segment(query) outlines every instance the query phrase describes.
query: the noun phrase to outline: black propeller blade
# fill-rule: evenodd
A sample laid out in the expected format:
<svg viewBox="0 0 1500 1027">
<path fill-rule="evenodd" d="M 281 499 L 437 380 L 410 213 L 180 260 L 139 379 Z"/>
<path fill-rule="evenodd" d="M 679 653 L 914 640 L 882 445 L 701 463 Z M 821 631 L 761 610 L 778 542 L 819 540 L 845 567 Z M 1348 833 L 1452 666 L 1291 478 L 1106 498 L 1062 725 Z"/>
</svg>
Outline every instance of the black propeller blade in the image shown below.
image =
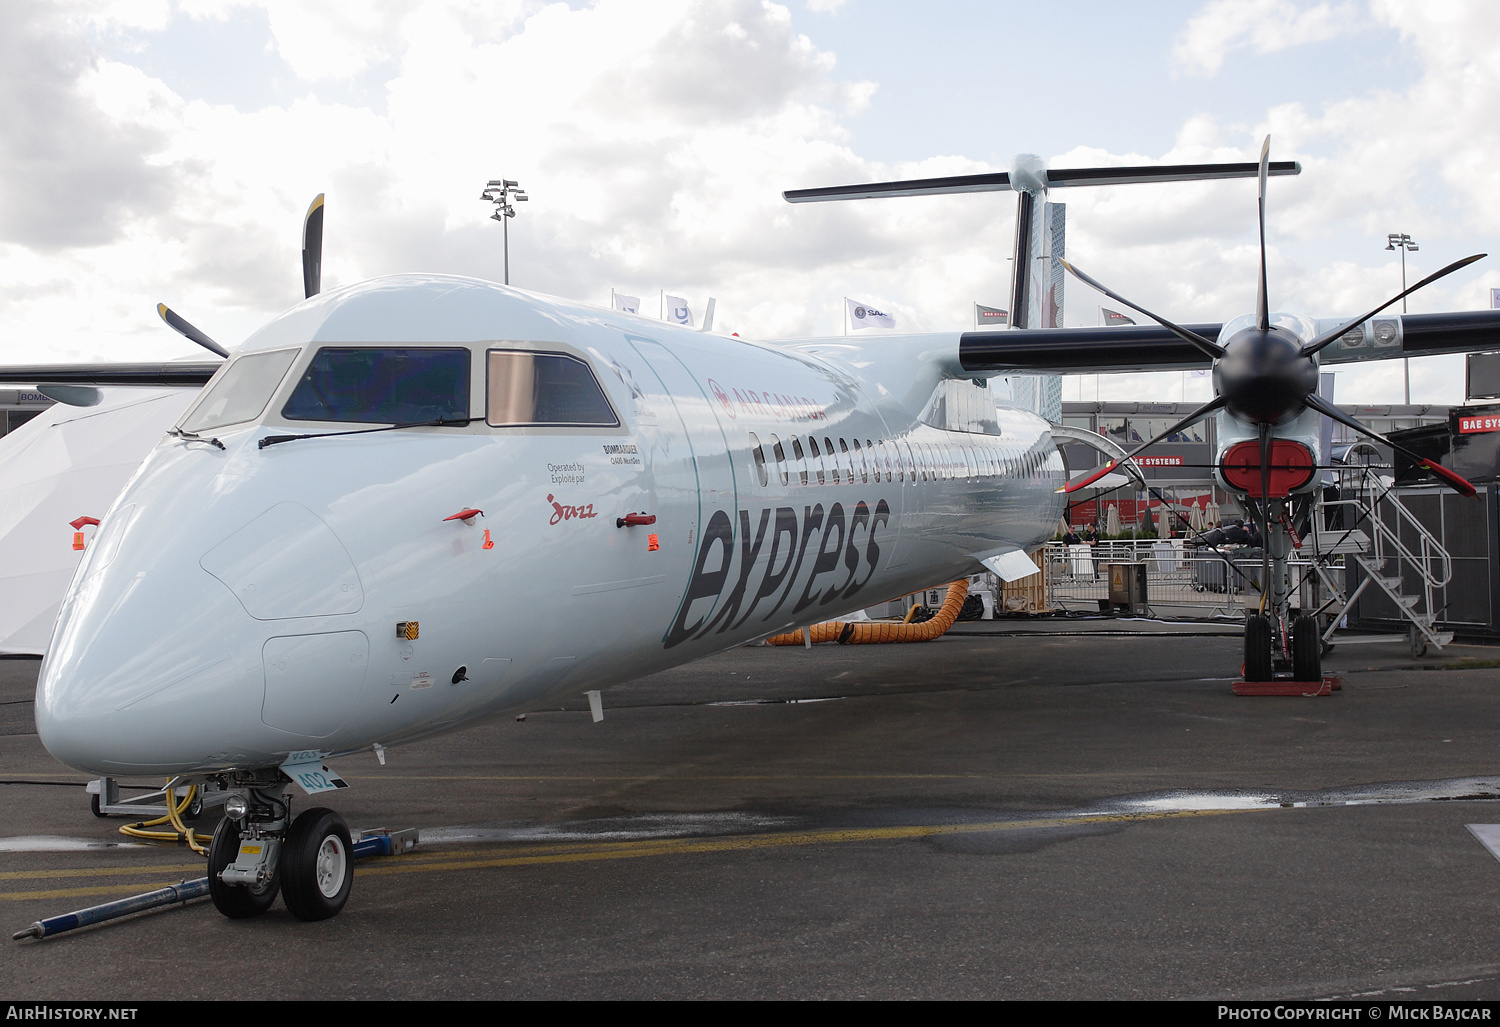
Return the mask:
<svg viewBox="0 0 1500 1027">
<path fill-rule="evenodd" d="M 1091 485 L 1122 464 L 1128 462 L 1149 447 L 1198 421 L 1222 407 L 1226 401 L 1221 397 L 1217 397 L 1194 411 L 1186 417 L 1130 451 L 1120 460 L 1109 459 L 1104 465 L 1076 483 L 1070 483 L 1056 490 L 1062 493 L 1071 493 Z"/>
<path fill-rule="evenodd" d="M 221 357 L 227 358 L 230 354 L 227 350 L 189 322 L 179 316 L 163 303 L 158 303 L 157 312 L 167 325 L 187 338 Z"/>
<path fill-rule="evenodd" d="M 1256 308 L 1257 312 L 1257 328 L 1263 332 L 1269 329 L 1269 309 L 1267 283 L 1265 228 L 1266 214 L 1266 195 L 1270 141 L 1268 134 L 1264 141 L 1259 163 L 1258 177 L 1259 197 L 1258 201 L 1259 219 L 1260 265 Z"/>
<path fill-rule="evenodd" d="M 1487 256 L 1485 252 L 1456 261 L 1423 279 L 1360 317 L 1351 320 L 1334 331 L 1324 334 L 1303 347 L 1303 354 L 1309 356 L 1318 352 L 1339 338 L 1351 329 L 1408 295 L 1445 276 Z"/>
<path fill-rule="evenodd" d="M 1306 401 L 1307 405 L 1330 418 L 1351 428 L 1369 438 L 1388 446 L 1412 459 L 1418 465 L 1428 470 L 1462 494 L 1470 498 L 1478 493 L 1473 485 L 1461 476 L 1447 468 L 1428 459 L 1374 431 L 1316 395 L 1310 395 Z"/>
<path fill-rule="evenodd" d="M 1068 169 L 1047 169 L 1046 184 L 1053 188 L 1252 178 L 1259 172 L 1255 163 L 1227 164 L 1169 165 Z M 938 195 L 985 191 L 1006 191 L 1012 188 L 1007 171 L 854 185 L 787 190 L 783 194 L 785 200 L 791 203 L 887 197 Z M 1269 175 L 1299 175 L 1300 163 L 1283 160 L 1269 165 Z"/>
<path fill-rule="evenodd" d="M 1224 351 L 1218 344 L 1175 324 L 1136 304 L 1111 290 L 1082 272 L 1066 260 L 1059 259 L 1062 266 L 1080 280 L 1113 299 L 1156 321 L 1180 338 L 1196 347 L 1211 357 L 1216 358 L 1223 356 Z"/>
<path fill-rule="evenodd" d="M 320 192 L 311 203 L 305 216 L 303 238 L 302 260 L 305 298 L 310 298 L 321 291 L 321 267 L 323 244 L 324 194 Z"/>
</svg>

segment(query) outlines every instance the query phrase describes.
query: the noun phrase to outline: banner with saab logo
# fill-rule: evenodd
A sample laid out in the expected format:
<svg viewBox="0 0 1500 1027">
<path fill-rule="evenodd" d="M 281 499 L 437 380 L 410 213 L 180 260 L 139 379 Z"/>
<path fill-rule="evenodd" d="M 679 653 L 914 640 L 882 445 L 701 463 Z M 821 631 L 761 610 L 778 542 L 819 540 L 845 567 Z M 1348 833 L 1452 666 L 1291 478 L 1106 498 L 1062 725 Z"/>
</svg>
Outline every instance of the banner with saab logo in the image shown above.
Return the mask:
<svg viewBox="0 0 1500 1027">
<path fill-rule="evenodd" d="M 850 328 L 856 330 L 871 328 L 882 328 L 893 329 L 897 326 L 894 316 L 876 309 L 869 305 L 846 298 L 846 311 Z"/>
</svg>

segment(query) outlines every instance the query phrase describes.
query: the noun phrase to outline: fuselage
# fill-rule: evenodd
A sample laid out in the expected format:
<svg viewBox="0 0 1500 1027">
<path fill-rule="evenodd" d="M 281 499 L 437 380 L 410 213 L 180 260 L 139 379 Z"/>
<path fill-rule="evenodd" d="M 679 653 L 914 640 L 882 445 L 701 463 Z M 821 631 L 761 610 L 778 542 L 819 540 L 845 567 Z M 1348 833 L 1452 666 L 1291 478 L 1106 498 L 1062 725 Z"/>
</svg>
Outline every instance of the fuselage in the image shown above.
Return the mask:
<svg viewBox="0 0 1500 1027">
<path fill-rule="evenodd" d="M 292 751 L 344 752 L 397 744 L 632 678 L 802 624 L 825 620 L 977 570 L 976 555 L 1033 547 L 1051 534 L 1060 512 L 1063 465 L 1042 418 L 1001 408 L 957 367 L 957 335 L 762 345 L 549 299 L 470 279 L 401 275 L 326 294 L 301 304 L 247 340 L 180 423 L 197 437 L 166 436 L 108 512 L 68 591 L 39 680 L 35 718 L 42 743 L 63 762 L 93 772 L 190 774 L 278 765 Z M 354 366 L 369 369 L 346 396 L 330 394 Z M 450 424 L 325 435 L 440 418 Z M 264 445 L 270 436 L 313 435 Z"/>
</svg>

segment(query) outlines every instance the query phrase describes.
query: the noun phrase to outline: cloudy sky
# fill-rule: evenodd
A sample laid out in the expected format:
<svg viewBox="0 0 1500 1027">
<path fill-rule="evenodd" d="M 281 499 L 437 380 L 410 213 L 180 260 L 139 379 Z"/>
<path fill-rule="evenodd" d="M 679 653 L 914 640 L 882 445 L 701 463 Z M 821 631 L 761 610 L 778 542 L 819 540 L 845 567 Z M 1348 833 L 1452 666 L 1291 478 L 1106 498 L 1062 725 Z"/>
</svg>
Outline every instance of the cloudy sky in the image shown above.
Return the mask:
<svg viewBox="0 0 1500 1027">
<path fill-rule="evenodd" d="M 607 304 L 611 287 L 652 300 L 660 289 L 718 305 L 717 327 L 760 338 L 838 333 L 845 294 L 894 311 L 904 329 L 964 329 L 974 302 L 1006 303 L 1013 193 L 790 206 L 779 198 L 783 188 L 1005 169 L 1016 152 L 1038 152 L 1054 166 L 1253 159 L 1269 131 L 1275 158 L 1301 160 L 1302 177 L 1272 181 L 1269 230 L 1272 307 L 1322 316 L 1354 313 L 1399 290 L 1400 268 L 1384 237 L 1406 231 L 1421 245 L 1407 267 L 1412 280 L 1462 255 L 1495 249 L 1500 222 L 1500 6 L 1478 0 L 1303 2 L 1284 0 L 1058 4 L 872 0 L 617 0 L 551 4 L 519 0 L 117 0 L 8 0 L 0 9 L 0 325 L 6 361 L 169 358 L 196 352 L 156 320 L 159 299 L 229 345 L 300 298 L 299 221 L 311 197 L 327 192 L 324 287 L 415 269 L 500 279 L 500 229 L 478 197 L 487 178 L 517 178 L 532 197 L 511 225 L 512 283 L 569 298 Z M 1068 205 L 1070 258 L 1120 291 L 1181 320 L 1217 320 L 1248 310 L 1254 298 L 1254 186 L 1241 182 L 1058 191 Z M 1500 253 L 1412 298 L 1411 311 L 1482 308 L 1500 281 Z M 1461 401 L 1462 357 L 1413 362 L 1415 402 Z M 1398 363 L 1339 373 L 1339 401 L 1400 401 Z M 1105 379 L 1102 397 L 1172 399 L 1206 396 L 1206 381 Z M 1070 281 L 1067 322 L 1096 324 L 1098 296 Z M 1070 383 L 1064 396 L 1094 398 L 1091 379 Z"/>
</svg>

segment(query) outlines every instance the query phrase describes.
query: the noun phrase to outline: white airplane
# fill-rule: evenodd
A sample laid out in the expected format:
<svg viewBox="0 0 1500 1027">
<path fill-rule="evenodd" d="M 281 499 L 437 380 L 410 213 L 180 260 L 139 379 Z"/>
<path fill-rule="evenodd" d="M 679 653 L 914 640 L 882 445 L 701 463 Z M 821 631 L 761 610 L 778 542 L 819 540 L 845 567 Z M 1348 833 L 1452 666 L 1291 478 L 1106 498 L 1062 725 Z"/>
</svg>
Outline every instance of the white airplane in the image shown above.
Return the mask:
<svg viewBox="0 0 1500 1027">
<path fill-rule="evenodd" d="M 99 775 L 165 775 L 230 793 L 208 854 L 210 891 L 219 910 L 234 919 L 262 913 L 280 892 L 299 919 L 332 917 L 349 897 L 351 837 L 338 814 L 317 806 L 291 818 L 290 787 L 317 794 L 343 785 L 328 759 L 400 745 L 492 717 L 509 716 L 987 568 L 1010 580 L 1036 572 L 1026 554 L 1051 535 L 1065 501 L 1066 471 L 1047 420 L 997 400 L 988 380 L 1019 363 L 991 353 L 998 333 L 941 333 L 762 345 L 474 280 L 419 274 L 381 278 L 320 295 L 313 273 L 307 298 L 236 348 L 172 431 L 154 449 L 107 513 L 68 590 L 40 673 L 35 708 L 39 739 L 61 762 Z M 7 369 L 0 380 L 90 388 L 123 379 L 155 381 L 180 366 Z M 1199 169 L 1197 178 L 1256 173 L 1252 165 Z M 535 598 L 524 620 L 509 614 L 519 590 Z M 1182 169 L 1110 169 L 1173 180 Z M 1023 270 L 1041 252 L 1027 242 Z"/>
</svg>

